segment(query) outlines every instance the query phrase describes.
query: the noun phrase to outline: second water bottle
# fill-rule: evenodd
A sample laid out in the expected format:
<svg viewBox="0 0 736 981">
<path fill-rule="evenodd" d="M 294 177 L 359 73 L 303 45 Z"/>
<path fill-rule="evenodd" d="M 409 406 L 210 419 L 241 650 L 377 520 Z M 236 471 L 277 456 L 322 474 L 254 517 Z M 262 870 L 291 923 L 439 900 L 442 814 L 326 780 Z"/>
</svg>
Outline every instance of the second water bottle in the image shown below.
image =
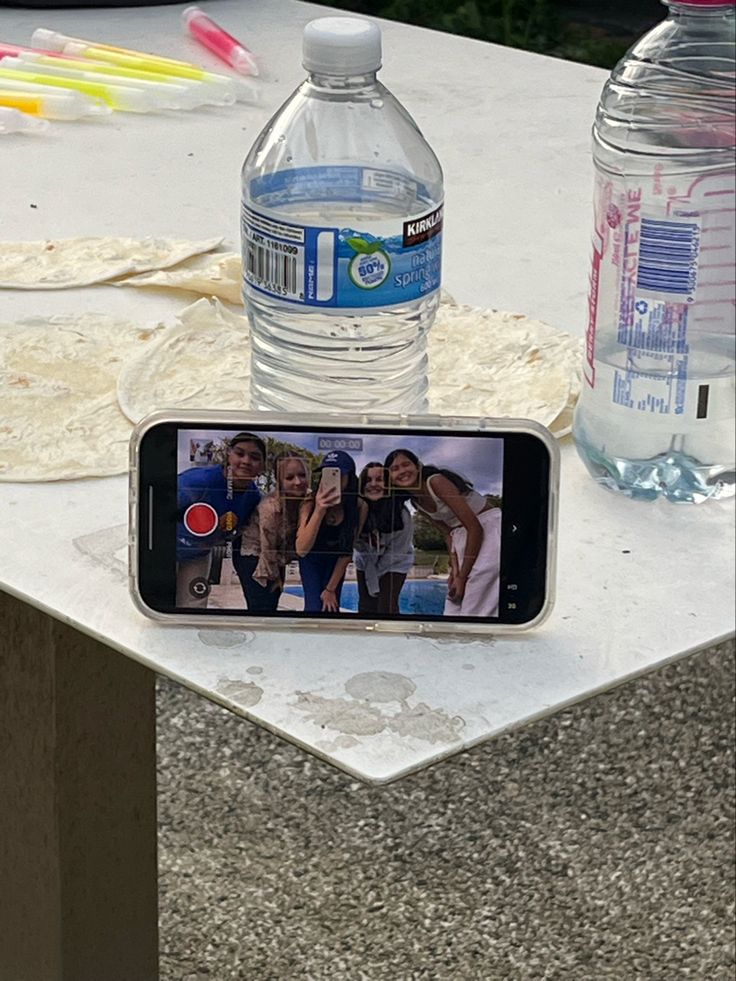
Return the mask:
<svg viewBox="0 0 736 981">
<path fill-rule="evenodd" d="M 734 0 L 665 0 L 669 16 L 624 55 L 603 90 L 594 126 L 593 155 L 596 172 L 596 201 L 583 390 L 573 426 L 578 451 L 597 482 L 634 498 L 690 503 L 734 496 L 736 488 L 734 265 L 736 234 L 734 43 Z"/>
</svg>

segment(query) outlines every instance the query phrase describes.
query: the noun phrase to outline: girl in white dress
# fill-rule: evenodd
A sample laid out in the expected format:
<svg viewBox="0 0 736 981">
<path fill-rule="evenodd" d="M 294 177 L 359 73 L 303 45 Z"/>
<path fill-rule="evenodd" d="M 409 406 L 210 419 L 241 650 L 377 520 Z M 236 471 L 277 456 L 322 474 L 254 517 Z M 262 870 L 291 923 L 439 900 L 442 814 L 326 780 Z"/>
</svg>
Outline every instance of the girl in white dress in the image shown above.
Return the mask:
<svg viewBox="0 0 736 981">
<path fill-rule="evenodd" d="M 444 610 L 445 615 L 484 617 L 498 615 L 500 562 L 501 510 L 495 507 L 465 479 L 452 471 L 422 464 L 412 451 L 401 448 L 390 452 L 385 461 L 392 491 L 402 494 L 445 535 L 450 563 L 447 597 Z"/>
</svg>

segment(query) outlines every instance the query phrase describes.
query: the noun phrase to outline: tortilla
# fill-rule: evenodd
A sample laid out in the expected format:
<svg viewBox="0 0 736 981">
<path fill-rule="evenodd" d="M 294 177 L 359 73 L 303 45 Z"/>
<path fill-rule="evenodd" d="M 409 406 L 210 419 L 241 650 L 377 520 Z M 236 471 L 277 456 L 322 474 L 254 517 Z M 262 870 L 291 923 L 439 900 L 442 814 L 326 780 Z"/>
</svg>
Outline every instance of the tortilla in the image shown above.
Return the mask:
<svg viewBox="0 0 736 981">
<path fill-rule="evenodd" d="M 201 299 L 179 313 L 177 325 L 148 328 L 102 314 L 37 318 L 0 326 L 0 481 L 54 480 L 115 474 L 127 471 L 131 426 L 153 410 L 165 408 L 231 409 L 248 411 L 250 378 L 249 326 L 247 318 L 231 311 L 218 300 Z M 569 431 L 572 411 L 579 392 L 582 341 L 521 315 L 443 303 L 429 337 L 430 411 L 451 415 L 510 416 L 537 419 L 559 436 Z"/>
<path fill-rule="evenodd" d="M 441 304 L 428 338 L 429 374 L 429 411 L 445 414 L 529 418 L 551 427 L 577 399 L 579 392 L 579 374 L 582 355 L 582 341 L 544 323 L 519 314 L 448 303 Z"/>
<path fill-rule="evenodd" d="M 233 304 L 242 305 L 242 267 L 241 258 L 238 253 L 213 253 L 205 255 L 198 255 L 172 268 L 139 274 L 117 281 L 114 285 L 125 286 L 169 288 L 194 292 L 207 296 L 214 296 Z"/>
<path fill-rule="evenodd" d="M 0 481 L 52 480 L 123 473 L 127 470 L 130 423 L 121 411 L 116 396 L 116 380 L 122 364 L 133 352 L 148 350 L 161 327 L 150 328 L 101 314 L 26 319 L 14 324 L 0 324 Z"/>
<path fill-rule="evenodd" d="M 243 306 L 242 293 L 242 261 L 239 253 L 227 252 L 219 252 L 193 257 L 167 270 L 156 271 L 125 277 L 112 284 L 118 286 L 155 287 L 190 291 L 209 297 L 214 297 L 239 306 Z M 451 296 L 442 290 L 442 302 L 456 304 Z"/>
<path fill-rule="evenodd" d="M 123 413 L 134 423 L 156 409 L 172 407 L 210 409 L 248 409 L 250 404 L 250 353 L 248 321 L 246 317 L 233 313 L 215 299 L 211 301 L 203 298 L 183 310 L 178 316 L 180 324 L 168 330 L 147 350 L 129 359 L 120 373 L 117 383 L 117 397 Z"/>
<path fill-rule="evenodd" d="M 37 241 L 0 241 L 0 287 L 16 289 L 60 289 L 78 287 L 104 282 L 122 275 L 166 268 L 175 265 L 192 256 L 211 251 L 219 245 L 222 239 L 214 238 L 197 242 L 175 239 L 151 238 L 138 239 L 126 238 L 93 237 Z"/>
<path fill-rule="evenodd" d="M 572 433 L 572 426 L 574 411 L 574 405 L 568 404 L 559 415 L 548 427 L 551 433 L 555 438 L 560 439 L 564 438 Z"/>
<path fill-rule="evenodd" d="M 430 411 L 448 415 L 508 416 L 533 419 L 551 427 L 576 400 L 579 389 L 578 375 L 582 342 L 554 328 L 520 315 L 448 303 L 442 303 L 428 341 Z M 201 299 L 178 315 L 182 325 L 161 336 L 154 346 L 126 364 L 118 379 L 118 398 L 123 412 L 134 422 L 160 407 L 247 409 L 249 404 L 250 362 L 248 318 L 231 312 L 219 302 Z M 567 419 L 559 431 L 570 425 Z"/>
</svg>

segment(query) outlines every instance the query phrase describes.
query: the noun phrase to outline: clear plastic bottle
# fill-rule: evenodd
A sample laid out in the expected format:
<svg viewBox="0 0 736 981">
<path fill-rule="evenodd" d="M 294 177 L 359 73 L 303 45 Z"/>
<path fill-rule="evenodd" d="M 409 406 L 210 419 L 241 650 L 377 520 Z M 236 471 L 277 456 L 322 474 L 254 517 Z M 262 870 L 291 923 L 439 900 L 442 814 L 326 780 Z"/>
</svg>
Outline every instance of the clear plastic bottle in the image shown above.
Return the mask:
<svg viewBox="0 0 736 981">
<path fill-rule="evenodd" d="M 309 75 L 268 123 L 245 160 L 242 176 L 242 227 L 244 298 L 252 329 L 252 406 L 259 409 L 321 411 L 351 410 L 422 411 L 426 408 L 427 375 L 426 338 L 439 302 L 442 229 L 443 179 L 440 164 L 410 115 L 375 77 L 381 62 L 381 36 L 377 25 L 359 18 L 329 17 L 310 22 L 304 30 L 303 61 Z"/>
<path fill-rule="evenodd" d="M 664 1 L 669 15 L 622 58 L 603 89 L 593 131 L 593 152 L 596 174 L 595 219 L 583 390 L 572 428 L 579 452 L 596 481 L 636 498 L 695 502 L 734 495 L 734 373 L 734 204 L 734 94 L 734 3 L 721 0 Z"/>
</svg>

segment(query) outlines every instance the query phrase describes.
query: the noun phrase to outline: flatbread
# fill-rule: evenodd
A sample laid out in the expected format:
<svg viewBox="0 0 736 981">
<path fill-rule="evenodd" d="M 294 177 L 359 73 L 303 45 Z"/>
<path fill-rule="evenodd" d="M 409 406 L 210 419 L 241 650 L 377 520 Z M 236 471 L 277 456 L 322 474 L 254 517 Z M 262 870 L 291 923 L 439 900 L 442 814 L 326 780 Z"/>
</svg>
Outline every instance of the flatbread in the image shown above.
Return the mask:
<svg viewBox="0 0 736 981">
<path fill-rule="evenodd" d="M 0 481 L 43 481 L 115 474 L 127 471 L 130 423 L 120 409 L 116 396 L 116 383 L 121 364 L 135 352 L 148 350 L 161 327 L 150 328 L 101 314 L 86 314 L 27 319 L 14 324 L 0 324 Z"/>
<path fill-rule="evenodd" d="M 239 253 L 212 253 L 193 257 L 167 270 L 160 270 L 134 275 L 118 281 L 113 285 L 126 286 L 167 288 L 190 291 L 207 296 L 214 296 L 233 304 L 242 305 L 242 263 Z"/>
<path fill-rule="evenodd" d="M 532 418 L 548 426 L 556 436 L 561 437 L 571 432 L 572 411 L 579 395 L 582 342 L 542 322 L 517 314 L 457 304 L 444 290 L 441 305 L 428 342 L 430 365 L 430 411 L 442 413 Z M 193 258 L 170 270 L 143 274 L 122 280 L 118 285 L 161 286 L 190 290 L 241 304 L 242 267 L 238 253 L 216 253 Z"/>
<path fill-rule="evenodd" d="M 210 409 L 248 409 L 250 404 L 250 350 L 248 321 L 246 317 L 233 313 L 216 299 L 211 301 L 203 298 L 183 310 L 178 317 L 180 324 L 164 333 L 152 347 L 128 360 L 118 378 L 117 395 L 121 409 L 130 420 L 136 423 L 152 410 L 167 407 Z"/>
<path fill-rule="evenodd" d="M 543 323 L 521 315 L 448 303 L 442 303 L 429 337 L 429 410 L 440 414 L 530 418 L 554 428 L 560 436 L 569 428 L 569 411 L 577 399 L 582 342 Z M 250 360 L 248 319 L 231 311 L 218 302 L 201 299 L 178 315 L 181 325 L 162 336 L 150 350 L 127 363 L 118 378 L 118 397 L 122 410 L 134 422 L 160 407 L 247 409 L 249 404 Z"/>
<path fill-rule="evenodd" d="M 15 324 L 0 324 L 0 481 L 44 481 L 125 473 L 128 463 L 128 442 L 133 425 L 150 412 L 160 408 L 249 409 L 250 348 L 248 319 L 226 308 L 219 300 L 200 299 L 179 314 L 177 325 L 148 327 L 98 313 L 28 319 Z M 521 315 L 443 303 L 429 338 L 430 378 L 430 411 L 453 415 L 515 416 L 536 419 L 560 436 L 569 430 L 573 408 L 579 392 L 582 341 Z"/>
<path fill-rule="evenodd" d="M 450 301 L 442 303 L 428 337 L 430 411 L 445 414 L 529 418 L 551 427 L 577 399 L 579 392 L 579 378 L 583 341 L 544 323 L 519 314 L 456 304 Z M 566 421 L 558 430 L 558 436 L 570 423 Z"/>
<path fill-rule="evenodd" d="M 559 415 L 548 427 L 551 433 L 555 438 L 560 439 L 571 434 L 574 411 L 574 405 L 567 405 Z"/>
<path fill-rule="evenodd" d="M 78 287 L 104 282 L 122 275 L 166 268 L 175 265 L 192 256 L 211 251 L 221 243 L 222 239 L 213 238 L 197 242 L 177 239 L 147 238 L 142 239 L 124 238 L 92 237 L 38 241 L 0 241 L 0 287 L 16 289 L 58 289 Z"/>
</svg>

